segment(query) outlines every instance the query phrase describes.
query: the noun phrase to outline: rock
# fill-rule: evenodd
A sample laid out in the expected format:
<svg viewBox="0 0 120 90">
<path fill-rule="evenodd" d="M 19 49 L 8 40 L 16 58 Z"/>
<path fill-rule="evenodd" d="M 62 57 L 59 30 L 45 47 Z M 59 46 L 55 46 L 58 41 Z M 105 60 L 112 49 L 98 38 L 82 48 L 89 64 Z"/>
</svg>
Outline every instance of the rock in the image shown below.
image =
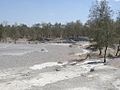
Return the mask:
<svg viewBox="0 0 120 90">
<path fill-rule="evenodd" d="M 56 62 L 59 64 L 63 64 L 63 62 L 59 61 L 60 62 Z"/>
<path fill-rule="evenodd" d="M 91 68 L 90 71 L 91 72 L 95 71 L 94 68 Z"/>
<path fill-rule="evenodd" d="M 74 47 L 71 45 L 69 45 L 69 47 Z"/>
<path fill-rule="evenodd" d="M 41 51 L 45 51 L 45 49 L 41 49 Z"/>
<path fill-rule="evenodd" d="M 60 71 L 60 69 L 56 68 L 55 71 Z"/>
<path fill-rule="evenodd" d="M 77 62 L 71 62 L 70 65 L 72 65 L 72 66 L 77 64 Z"/>
</svg>

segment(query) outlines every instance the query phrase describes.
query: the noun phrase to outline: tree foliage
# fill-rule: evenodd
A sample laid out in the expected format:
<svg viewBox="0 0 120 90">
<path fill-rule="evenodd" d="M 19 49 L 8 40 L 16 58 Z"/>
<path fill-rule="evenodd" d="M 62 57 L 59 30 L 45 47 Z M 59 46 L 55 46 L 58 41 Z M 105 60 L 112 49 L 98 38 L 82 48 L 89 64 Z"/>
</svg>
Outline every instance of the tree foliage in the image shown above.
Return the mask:
<svg viewBox="0 0 120 90">
<path fill-rule="evenodd" d="M 44 39 L 47 38 L 62 38 L 77 37 L 81 36 L 83 32 L 83 27 L 82 23 L 78 20 L 76 22 L 72 22 L 65 24 L 57 23 L 53 24 L 49 23 L 41 23 L 41 24 L 39 23 L 35 24 L 30 27 L 26 26 L 28 25 L 23 24 L 17 25 L 18 24 L 10 25 L 5 25 L 5 27 L 2 23 L 0 26 L 0 40 L 7 40 L 5 39 L 10 38 L 14 40 L 15 41 L 20 38 L 27 38 L 25 39 L 36 41 L 34 40 L 39 40 L 39 41 Z"/>
<path fill-rule="evenodd" d="M 112 17 L 112 11 L 108 4 L 108 1 L 104 0 L 100 1 L 95 0 L 97 1 L 95 3 L 90 10 L 90 16 L 89 14 L 90 21 L 89 19 L 90 23 L 90 27 L 92 30 L 91 38 L 93 38 L 93 41 L 96 42 L 97 46 L 98 50 L 99 49 L 101 55 L 101 49 L 104 47 L 106 47 L 105 49 L 104 56 L 104 62 L 106 62 L 106 55 L 107 47 L 109 46 L 113 44 L 114 42 L 113 43 L 114 39 L 113 41 L 114 37 L 114 33 L 112 25 L 113 27 L 113 21 L 111 17 Z"/>
</svg>

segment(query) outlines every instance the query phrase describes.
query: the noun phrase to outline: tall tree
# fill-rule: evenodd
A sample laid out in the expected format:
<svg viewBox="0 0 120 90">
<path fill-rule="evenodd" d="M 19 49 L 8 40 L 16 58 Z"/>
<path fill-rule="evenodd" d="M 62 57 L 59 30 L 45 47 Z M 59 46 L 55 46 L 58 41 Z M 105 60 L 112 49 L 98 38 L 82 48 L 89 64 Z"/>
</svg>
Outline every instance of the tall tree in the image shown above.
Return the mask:
<svg viewBox="0 0 120 90">
<path fill-rule="evenodd" d="M 0 40 L 1 42 L 2 38 L 3 26 L 4 25 L 0 24 Z"/>
<path fill-rule="evenodd" d="M 119 10 L 117 17 L 115 25 L 116 27 L 115 26 L 116 32 L 117 40 L 118 44 L 117 42 L 118 45 L 116 55 L 117 57 L 120 50 L 120 12 Z"/>
<path fill-rule="evenodd" d="M 101 50 L 104 46 L 105 47 L 104 56 L 104 62 L 106 62 L 106 54 L 108 46 L 112 45 L 113 41 L 112 43 L 113 37 L 112 38 L 113 34 L 112 25 L 113 20 L 111 19 L 112 15 L 112 11 L 108 4 L 108 1 L 104 0 L 98 1 L 96 0 L 95 4 L 94 4 L 90 10 L 90 14 L 89 16 L 91 24 L 91 29 L 93 29 L 92 34 L 93 42 L 94 40 L 97 44 L 97 48 L 100 50 L 100 54 L 101 54 Z"/>
<path fill-rule="evenodd" d="M 12 25 L 11 30 L 11 37 L 14 41 L 15 44 L 16 42 L 20 37 L 19 28 L 20 27 L 16 24 L 13 24 L 15 25 Z"/>
</svg>

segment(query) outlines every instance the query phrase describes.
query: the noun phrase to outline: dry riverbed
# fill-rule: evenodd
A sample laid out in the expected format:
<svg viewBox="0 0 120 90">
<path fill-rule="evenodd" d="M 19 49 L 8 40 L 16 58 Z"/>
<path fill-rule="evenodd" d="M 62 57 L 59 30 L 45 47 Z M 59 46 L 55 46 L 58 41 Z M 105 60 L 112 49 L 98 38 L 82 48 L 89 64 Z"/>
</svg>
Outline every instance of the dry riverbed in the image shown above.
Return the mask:
<svg viewBox="0 0 120 90">
<path fill-rule="evenodd" d="M 15 44 L 1 44 L 0 53 L 1 54 L 0 59 L 0 86 L 0 90 L 120 90 L 120 60 L 119 58 L 113 59 L 107 59 L 107 64 L 99 63 L 103 60 L 101 59 L 88 59 L 84 61 L 75 63 L 75 61 L 72 62 L 70 61 L 74 59 L 79 57 L 78 56 L 82 54 L 88 53 L 90 52 L 83 49 L 83 48 L 85 44 L 87 45 L 88 43 L 84 43 L 82 48 L 82 45 L 78 46 L 79 45 L 74 45 L 73 47 L 69 47 L 69 44 L 50 44 L 46 43 L 46 44 L 31 45 L 21 44 L 13 45 Z M 81 44 L 83 43 L 82 41 Z"/>
</svg>

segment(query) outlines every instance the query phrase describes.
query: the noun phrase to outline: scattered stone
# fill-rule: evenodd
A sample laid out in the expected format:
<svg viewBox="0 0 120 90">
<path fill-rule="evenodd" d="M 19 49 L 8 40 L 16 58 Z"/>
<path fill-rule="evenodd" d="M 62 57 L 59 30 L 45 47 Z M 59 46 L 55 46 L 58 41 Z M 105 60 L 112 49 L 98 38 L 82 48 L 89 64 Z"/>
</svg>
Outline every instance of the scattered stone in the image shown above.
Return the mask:
<svg viewBox="0 0 120 90">
<path fill-rule="evenodd" d="M 71 62 L 70 65 L 72 65 L 72 66 L 77 64 L 77 62 Z"/>
<path fill-rule="evenodd" d="M 30 74 L 30 72 L 27 72 L 27 73 L 20 75 L 23 76 L 29 76 Z"/>
<path fill-rule="evenodd" d="M 8 83 L 8 85 L 12 83 L 8 82 L 7 85 Z"/>
<path fill-rule="evenodd" d="M 63 64 L 63 62 L 59 61 L 58 64 Z"/>
<path fill-rule="evenodd" d="M 71 45 L 69 45 L 69 47 L 74 47 Z"/>
<path fill-rule="evenodd" d="M 54 70 L 59 71 L 61 70 L 57 68 L 57 69 Z"/>
<path fill-rule="evenodd" d="M 90 71 L 91 72 L 95 71 L 94 68 L 91 68 Z"/>
<path fill-rule="evenodd" d="M 41 49 L 41 51 L 45 51 L 45 49 Z"/>
</svg>

